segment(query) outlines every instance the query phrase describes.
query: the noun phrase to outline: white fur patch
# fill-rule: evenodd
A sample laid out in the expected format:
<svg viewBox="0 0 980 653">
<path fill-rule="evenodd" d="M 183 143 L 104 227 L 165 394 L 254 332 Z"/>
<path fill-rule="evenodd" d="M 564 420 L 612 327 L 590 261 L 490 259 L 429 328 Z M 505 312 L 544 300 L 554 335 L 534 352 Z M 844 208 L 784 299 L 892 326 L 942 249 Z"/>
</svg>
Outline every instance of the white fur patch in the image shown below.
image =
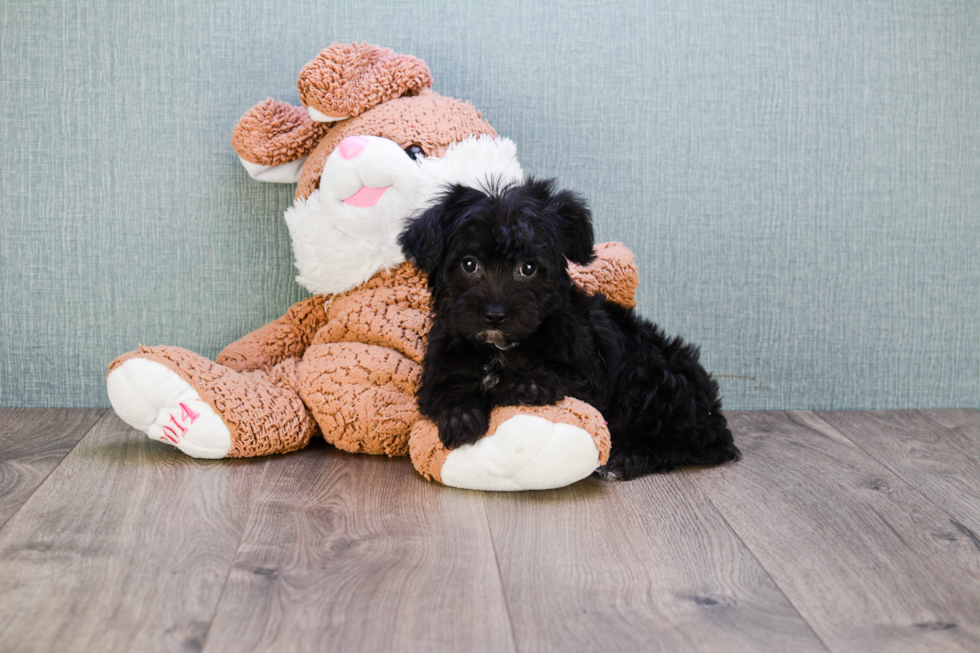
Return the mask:
<svg viewBox="0 0 980 653">
<path fill-rule="evenodd" d="M 524 178 L 524 173 L 517 158 L 516 145 L 508 138 L 481 135 L 451 144 L 443 158 L 427 157 L 422 162 L 423 169 L 436 186 L 437 191 L 439 187 L 455 184 L 476 187 L 482 186 L 489 180 L 496 180 L 504 184 L 521 182 Z"/>
<path fill-rule="evenodd" d="M 306 199 L 299 199 L 285 213 L 298 271 L 297 281 L 311 292 L 319 294 L 342 293 L 363 283 L 379 272 L 400 265 L 405 259 L 397 243 L 397 238 L 409 218 L 429 205 L 443 186 L 454 183 L 477 187 L 484 185 L 491 179 L 506 183 L 522 181 L 524 175 L 516 156 L 516 146 L 507 138 L 475 137 L 452 144 L 442 158 L 428 157 L 413 162 L 395 142 L 380 137 L 364 136 L 370 144 L 353 159 L 344 159 L 336 149 L 325 163 L 319 188 Z M 342 202 L 364 188 L 388 188 L 373 207 L 353 207 Z"/>
<path fill-rule="evenodd" d="M 142 358 L 133 358 L 124 362 L 110 373 L 107 379 L 107 390 L 110 402 L 117 415 L 130 426 L 144 433 L 152 439 L 175 446 L 187 455 L 197 458 L 225 458 L 231 447 L 230 431 L 223 421 L 192 387 L 177 374 L 162 364 Z"/>
<path fill-rule="evenodd" d="M 443 484 L 453 487 L 478 490 L 512 491 L 550 489 L 563 487 L 587 477 L 599 467 L 599 451 L 591 435 L 583 429 L 564 423 L 554 423 L 541 417 L 528 415 L 517 415 L 502 423 L 492 436 L 484 437 L 471 445 L 465 445 L 451 451 L 445 460 L 440 473 Z"/>
</svg>

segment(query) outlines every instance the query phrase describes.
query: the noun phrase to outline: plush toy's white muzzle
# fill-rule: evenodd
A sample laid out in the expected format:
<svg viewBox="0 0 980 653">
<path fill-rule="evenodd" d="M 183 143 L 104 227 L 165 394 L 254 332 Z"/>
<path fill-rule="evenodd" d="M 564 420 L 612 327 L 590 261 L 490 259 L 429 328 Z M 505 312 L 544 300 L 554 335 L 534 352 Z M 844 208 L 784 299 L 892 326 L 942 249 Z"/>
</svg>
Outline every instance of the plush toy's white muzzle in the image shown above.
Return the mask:
<svg viewBox="0 0 980 653">
<path fill-rule="evenodd" d="M 345 138 L 325 162 L 319 188 L 306 199 L 297 200 L 285 215 L 299 272 L 298 282 L 312 292 L 323 294 L 344 292 L 363 283 L 382 270 L 396 266 L 405 260 L 397 243 L 397 238 L 407 220 L 430 203 L 443 185 L 456 183 L 480 187 L 491 178 L 504 183 L 521 181 L 523 177 L 513 142 L 505 138 L 475 137 L 453 144 L 442 158 L 413 159 L 391 140 L 373 136 L 354 136 Z"/>
</svg>

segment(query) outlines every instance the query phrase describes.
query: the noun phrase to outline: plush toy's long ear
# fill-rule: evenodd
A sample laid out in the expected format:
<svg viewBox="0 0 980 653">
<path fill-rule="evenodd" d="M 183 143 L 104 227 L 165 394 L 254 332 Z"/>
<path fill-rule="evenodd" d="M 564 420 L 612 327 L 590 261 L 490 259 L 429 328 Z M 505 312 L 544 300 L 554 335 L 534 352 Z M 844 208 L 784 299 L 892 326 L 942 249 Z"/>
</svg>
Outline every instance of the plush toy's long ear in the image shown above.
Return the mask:
<svg viewBox="0 0 980 653">
<path fill-rule="evenodd" d="M 313 122 L 304 108 L 267 98 L 264 102 L 255 105 L 241 117 L 233 132 L 232 145 L 250 176 L 259 181 L 282 183 L 296 183 L 299 179 L 305 160 L 330 128 L 329 124 Z"/>
<path fill-rule="evenodd" d="M 432 77 L 425 63 L 411 55 L 398 55 L 390 49 L 365 43 L 358 44 L 334 44 L 324 50 L 301 71 L 298 82 L 300 98 L 314 121 L 329 122 L 356 116 L 381 103 L 408 94 L 417 94 L 432 85 Z"/>
<path fill-rule="evenodd" d="M 564 248 L 564 255 L 569 261 L 581 265 L 589 264 L 595 257 L 594 246 L 594 234 L 591 219 L 591 213 L 584 199 L 572 191 L 568 190 L 563 190 L 554 194 L 549 201 L 549 207 L 562 221 Z"/>
<path fill-rule="evenodd" d="M 416 217 L 412 218 L 399 236 L 398 241 L 404 255 L 413 262 L 420 271 L 430 275 L 434 274 L 442 261 L 447 240 L 456 221 L 465 214 L 467 210 L 480 200 L 486 198 L 484 194 L 473 188 L 460 185 L 451 185 L 439 196 L 434 204 Z"/>
</svg>

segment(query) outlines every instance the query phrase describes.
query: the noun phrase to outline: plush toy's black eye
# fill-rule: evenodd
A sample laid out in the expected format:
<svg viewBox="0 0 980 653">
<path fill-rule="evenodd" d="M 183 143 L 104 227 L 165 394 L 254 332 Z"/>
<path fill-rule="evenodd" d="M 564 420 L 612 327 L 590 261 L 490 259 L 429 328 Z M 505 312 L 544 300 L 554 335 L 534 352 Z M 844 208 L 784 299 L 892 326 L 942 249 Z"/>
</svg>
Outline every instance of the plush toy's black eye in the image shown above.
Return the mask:
<svg viewBox="0 0 980 653">
<path fill-rule="evenodd" d="M 477 272 L 479 268 L 479 265 L 476 259 L 472 257 L 466 257 L 461 263 L 461 267 L 463 271 L 469 274 L 473 274 Z"/>
<path fill-rule="evenodd" d="M 537 265 L 533 262 L 524 262 L 520 267 L 520 274 L 524 277 L 531 277 L 535 274 L 537 270 Z"/>
<path fill-rule="evenodd" d="M 405 153 L 413 160 L 417 160 L 421 157 L 424 157 L 424 152 L 420 146 L 414 144 L 404 149 Z"/>
</svg>

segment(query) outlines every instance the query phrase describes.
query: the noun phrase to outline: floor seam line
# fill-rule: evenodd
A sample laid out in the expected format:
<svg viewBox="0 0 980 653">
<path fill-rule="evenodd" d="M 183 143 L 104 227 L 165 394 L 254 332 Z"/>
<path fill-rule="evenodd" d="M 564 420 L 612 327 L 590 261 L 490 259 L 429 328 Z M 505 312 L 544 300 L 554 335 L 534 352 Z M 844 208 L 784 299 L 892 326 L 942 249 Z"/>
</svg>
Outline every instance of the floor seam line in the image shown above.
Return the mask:
<svg viewBox="0 0 980 653">
<path fill-rule="evenodd" d="M 958 514 L 953 514 L 949 509 L 938 503 L 929 495 L 906 479 L 904 475 L 899 471 L 891 466 L 888 462 L 879 458 L 859 444 L 852 438 L 833 425 L 821 418 L 818 412 L 814 411 L 807 411 L 827 426 L 833 429 L 839 434 L 850 442 L 859 451 L 876 463 L 892 474 L 905 485 L 906 488 L 920 497 L 940 511 L 947 517 L 953 520 L 959 516 Z M 949 428 L 940 424 L 933 422 L 937 427 L 947 430 Z"/>
<path fill-rule="evenodd" d="M 729 521 L 727 517 L 723 512 L 713 501 L 707 490 L 701 486 L 694 475 L 684 469 L 682 473 L 690 479 L 733 534 L 756 562 L 797 615 L 829 653 L 834 651 L 790 598 L 768 569 L 759 558 L 741 535 Z"/>
<path fill-rule="evenodd" d="M 486 492 L 483 492 L 482 501 L 484 508 L 484 515 L 491 544 L 491 548 L 494 554 L 494 560 L 501 591 L 501 596 L 503 600 L 510 627 L 512 644 L 513 644 L 515 653 L 519 653 L 520 650 L 517 644 L 514 623 L 511 614 L 509 603 L 507 599 L 500 567 L 500 562 L 493 534 L 492 526 L 490 527 L 488 510 L 486 500 Z"/>
<path fill-rule="evenodd" d="M 59 462 L 55 467 L 51 469 L 48 473 L 32 492 L 0 526 L 0 534 L 7 526 L 33 497 L 45 484 L 53 473 L 62 466 L 68 457 L 90 434 L 105 418 L 107 414 L 111 412 L 109 409 L 95 409 L 104 411 L 102 413 L 71 448 Z"/>
<path fill-rule="evenodd" d="M 941 423 L 928 414 L 928 412 L 941 412 L 947 409 L 911 409 L 910 413 L 913 412 L 920 416 L 935 426 L 946 431 L 963 428 L 963 425 L 951 427 Z M 952 447 L 958 455 L 964 455 L 964 454 L 959 447 Z M 977 411 L 977 409 L 966 408 L 964 409 L 948 409 L 951 410 Z"/>
<path fill-rule="evenodd" d="M 252 517 L 256 508 L 257 502 L 253 500 L 251 504 L 241 533 L 234 554 L 231 559 L 211 616 L 208 623 L 208 627 L 202 639 L 200 650 L 203 653 L 206 649 L 215 618 L 222 602 L 225 591 L 232 572 L 238 559 L 241 548 L 252 521 Z M 269 466 L 267 463 L 264 467 L 255 495 L 259 495 L 264 488 Z"/>
<path fill-rule="evenodd" d="M 712 507 L 746 550 L 750 554 L 773 584 L 773 585 L 803 622 L 825 648 L 830 653 L 834 651 L 827 643 L 810 622 L 800 611 L 800 610 L 785 592 L 781 586 L 776 580 L 771 573 L 722 512 L 714 503 L 703 488 L 699 484 L 698 487 Z"/>
</svg>

